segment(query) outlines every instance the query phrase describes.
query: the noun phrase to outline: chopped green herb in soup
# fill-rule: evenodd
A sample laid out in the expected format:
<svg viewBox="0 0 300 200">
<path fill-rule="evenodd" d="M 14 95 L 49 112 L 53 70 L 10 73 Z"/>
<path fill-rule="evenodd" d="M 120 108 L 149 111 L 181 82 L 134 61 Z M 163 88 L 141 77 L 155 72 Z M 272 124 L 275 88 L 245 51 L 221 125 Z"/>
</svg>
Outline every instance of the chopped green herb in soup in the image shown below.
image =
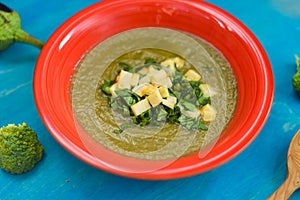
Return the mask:
<svg viewBox="0 0 300 200">
<path fill-rule="evenodd" d="M 82 142 L 89 151 L 94 151 L 94 147 L 84 140 L 88 137 L 109 150 L 119 154 L 140 159 L 153 160 L 167 160 L 198 152 L 213 141 L 217 139 L 230 121 L 235 109 L 237 94 L 235 78 L 229 64 L 222 54 L 208 43 L 194 36 L 178 31 L 162 28 L 142 28 L 122 32 L 100 43 L 87 53 L 76 68 L 76 72 L 72 79 L 71 95 L 72 109 Z"/>
<path fill-rule="evenodd" d="M 124 62 L 120 62 L 121 70 L 114 80 L 104 80 L 101 88 L 102 92 L 106 94 L 109 101 L 109 105 L 115 112 L 119 112 L 124 117 L 130 117 L 133 123 L 141 126 L 145 126 L 149 124 L 153 124 L 158 126 L 165 122 L 172 123 L 176 123 L 190 130 L 195 129 L 208 130 L 207 124 L 215 119 L 217 111 L 210 103 L 210 96 L 214 93 L 211 87 L 207 84 L 201 81 L 201 74 L 192 68 L 186 69 L 184 59 L 177 57 L 171 57 L 159 63 L 151 58 L 145 59 L 145 63 L 140 66 L 132 66 Z M 115 133 L 121 133 L 124 129 L 117 129 Z"/>
</svg>

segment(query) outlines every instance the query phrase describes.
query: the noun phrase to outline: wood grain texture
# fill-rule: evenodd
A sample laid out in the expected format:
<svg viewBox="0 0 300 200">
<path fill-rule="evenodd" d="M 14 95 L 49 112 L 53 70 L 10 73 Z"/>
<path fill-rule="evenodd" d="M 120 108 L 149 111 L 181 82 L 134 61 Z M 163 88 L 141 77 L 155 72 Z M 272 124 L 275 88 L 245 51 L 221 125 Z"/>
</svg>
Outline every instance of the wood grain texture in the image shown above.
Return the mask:
<svg viewBox="0 0 300 200">
<path fill-rule="evenodd" d="M 287 157 L 287 177 L 285 181 L 283 183 L 268 199 L 269 200 L 286 200 L 290 198 L 294 191 L 300 187 L 300 130 L 298 130 L 298 131 L 293 138 L 290 144 Z"/>
</svg>

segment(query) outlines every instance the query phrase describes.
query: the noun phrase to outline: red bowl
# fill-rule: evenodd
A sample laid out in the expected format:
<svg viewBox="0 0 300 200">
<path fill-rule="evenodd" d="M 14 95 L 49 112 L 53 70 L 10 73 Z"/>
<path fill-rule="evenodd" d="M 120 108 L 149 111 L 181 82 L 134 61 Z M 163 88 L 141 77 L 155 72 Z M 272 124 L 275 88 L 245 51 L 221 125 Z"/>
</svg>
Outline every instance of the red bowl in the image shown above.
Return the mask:
<svg viewBox="0 0 300 200">
<path fill-rule="evenodd" d="M 81 11 L 69 19 L 59 27 L 49 39 L 43 49 L 38 59 L 34 75 L 34 94 L 37 108 L 44 123 L 52 135 L 65 149 L 78 158 L 94 167 L 111 173 L 133 178 L 146 179 L 171 179 L 190 176 L 205 172 L 219 166 L 234 157 L 249 145 L 260 132 L 269 114 L 273 98 L 274 86 L 272 70 L 267 56 L 262 46 L 250 30 L 234 17 L 221 9 L 208 3 L 200 1 L 172 0 L 125 0 L 113 1 L 107 0 L 93 5 Z M 103 157 L 102 160 L 90 152 L 80 138 L 72 110 L 70 91 L 71 78 L 75 68 L 86 53 L 96 45 L 113 35 L 128 30 L 142 27 L 163 27 L 187 32 L 202 38 L 216 47 L 230 63 L 237 81 L 238 98 L 235 113 L 227 127 L 223 132 L 217 142 L 206 156 L 200 158 L 197 153 L 179 158 L 170 164 L 152 171 L 136 172 L 129 170 L 132 165 L 137 166 L 141 169 L 150 165 L 156 165 L 158 162 L 135 159 L 120 155 L 106 149 L 92 140 L 87 141 L 97 148 Z"/>
</svg>

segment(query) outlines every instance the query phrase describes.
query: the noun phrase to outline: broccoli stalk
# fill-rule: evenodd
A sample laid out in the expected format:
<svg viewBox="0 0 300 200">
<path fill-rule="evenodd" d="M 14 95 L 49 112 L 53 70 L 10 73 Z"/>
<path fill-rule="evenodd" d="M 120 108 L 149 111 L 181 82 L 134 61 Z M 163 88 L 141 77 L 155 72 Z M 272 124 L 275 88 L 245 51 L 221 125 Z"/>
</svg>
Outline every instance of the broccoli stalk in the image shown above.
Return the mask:
<svg viewBox="0 0 300 200">
<path fill-rule="evenodd" d="M 295 56 L 296 60 L 297 71 L 294 75 L 292 79 L 292 83 L 295 90 L 298 94 L 300 97 L 300 59 L 297 55 Z"/>
<path fill-rule="evenodd" d="M 0 167 L 7 172 L 14 174 L 21 174 L 25 172 L 30 171 L 36 164 L 38 162 L 42 159 L 43 153 L 43 147 L 38 140 L 36 133 L 25 123 L 22 123 L 17 126 L 13 124 L 10 124 L 5 127 L 0 128 Z"/>
</svg>

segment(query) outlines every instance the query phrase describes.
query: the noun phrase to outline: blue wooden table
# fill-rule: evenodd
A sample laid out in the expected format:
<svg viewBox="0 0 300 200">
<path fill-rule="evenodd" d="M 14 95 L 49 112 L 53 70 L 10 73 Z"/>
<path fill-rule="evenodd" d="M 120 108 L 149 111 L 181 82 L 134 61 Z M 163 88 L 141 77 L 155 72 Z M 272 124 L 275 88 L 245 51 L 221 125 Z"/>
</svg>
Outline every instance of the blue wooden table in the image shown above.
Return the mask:
<svg viewBox="0 0 300 200">
<path fill-rule="evenodd" d="M 140 199 L 171 199 L 232 200 L 239 199 L 244 200 L 265 199 L 284 181 L 286 174 L 286 156 L 290 140 L 300 127 L 300 100 L 292 88 L 291 79 L 296 70 L 294 55 L 300 53 L 300 0 L 245 0 L 241 1 L 227 0 L 208 0 L 213 4 L 222 8 L 241 20 L 257 37 L 264 47 L 270 59 L 274 73 L 275 85 L 275 96 L 271 112 L 266 124 L 257 138 L 250 146 L 239 155 L 224 165 L 209 172 L 189 178 L 167 181 L 144 181 L 125 178 L 109 174 L 93 168 L 74 157 L 60 146 L 51 136 L 43 124 L 38 114 L 34 101 L 32 87 L 33 74 L 39 50 L 34 47 L 23 44 L 15 44 L 5 51 L 0 53 L 0 126 L 26 121 L 38 134 L 39 138 L 45 149 L 44 159 L 31 171 L 22 175 L 13 175 L 0 171 L 0 200 L 39 199 Z M 46 41 L 56 28 L 68 18 L 80 10 L 98 1 L 95 0 L 49 1 L 33 0 L 29 1 L 3 0 L 3 3 L 18 11 L 22 19 L 22 26 L 26 31 L 40 39 Z M 294 193 L 291 199 L 300 199 L 300 191 Z"/>
</svg>

